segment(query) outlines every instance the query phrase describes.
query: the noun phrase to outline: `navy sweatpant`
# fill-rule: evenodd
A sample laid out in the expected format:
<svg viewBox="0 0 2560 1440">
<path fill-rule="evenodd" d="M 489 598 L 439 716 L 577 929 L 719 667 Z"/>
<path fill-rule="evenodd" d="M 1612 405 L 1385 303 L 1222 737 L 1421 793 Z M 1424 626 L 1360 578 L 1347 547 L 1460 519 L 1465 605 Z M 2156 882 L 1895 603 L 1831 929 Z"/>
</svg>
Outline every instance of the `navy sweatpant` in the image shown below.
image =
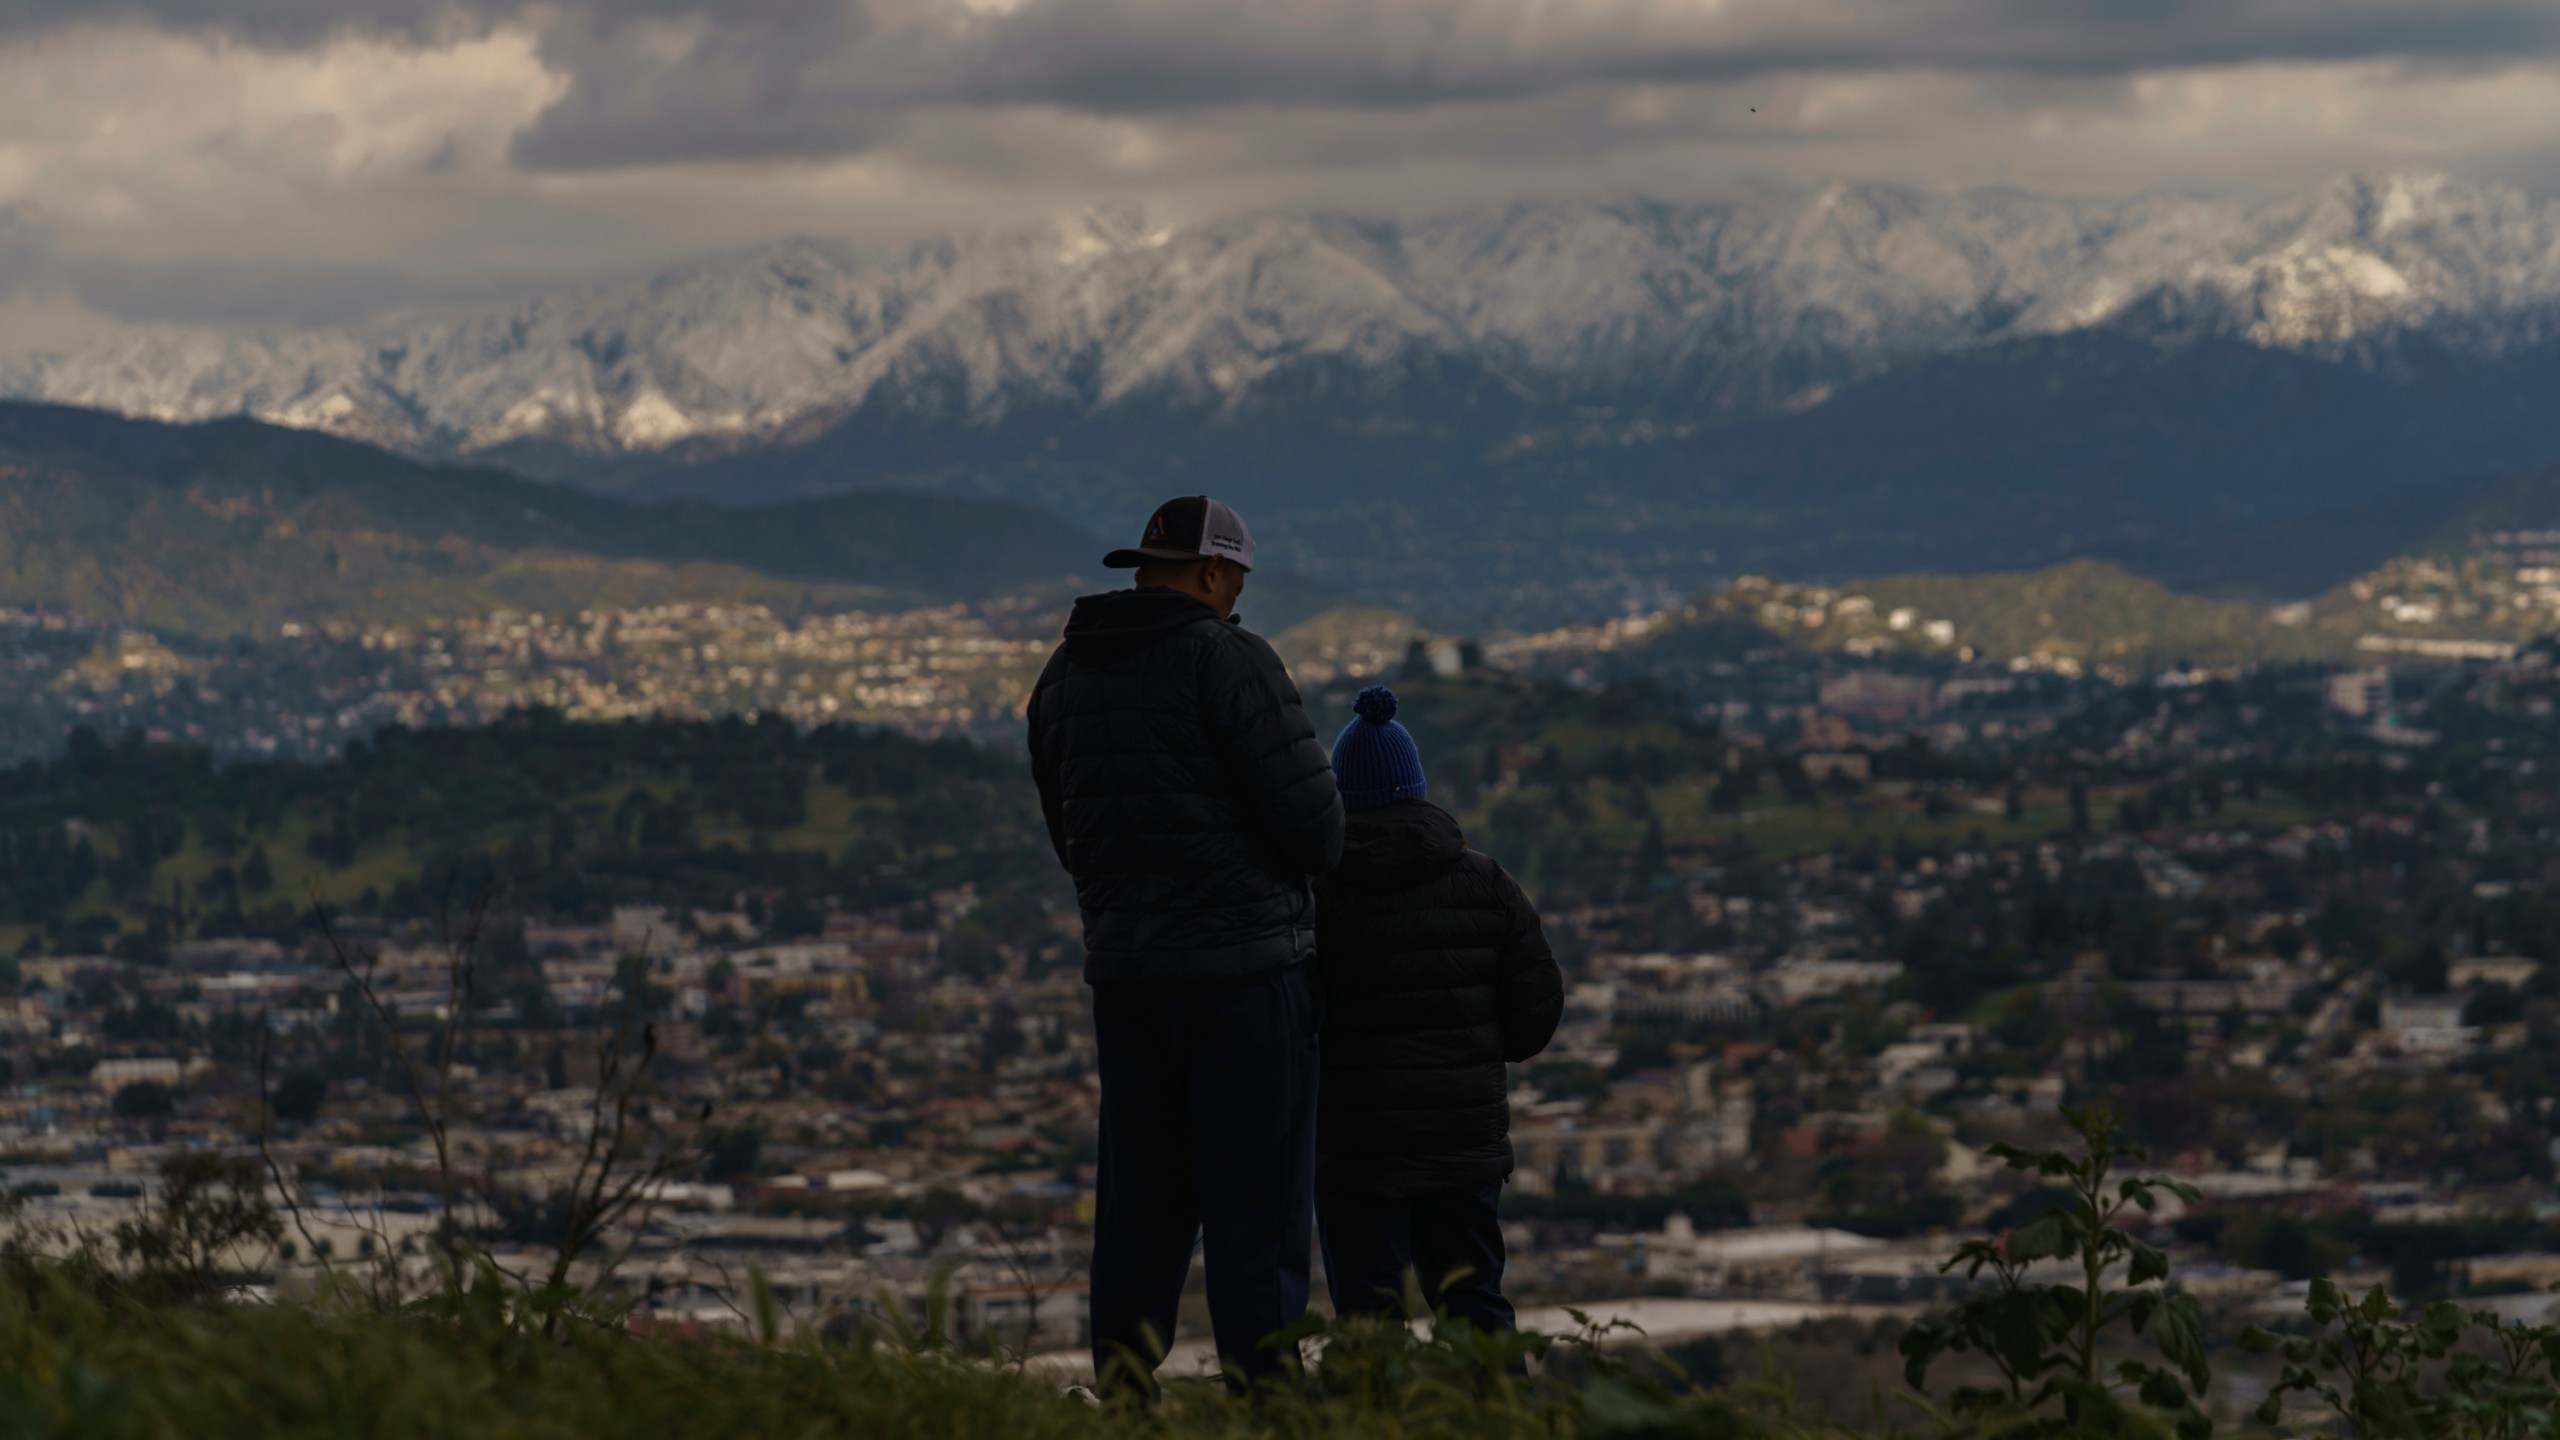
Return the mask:
<svg viewBox="0 0 2560 1440">
<path fill-rule="evenodd" d="M 1498 1216 L 1501 1182 L 1476 1188 L 1437 1192 L 1403 1200 L 1338 1191 L 1329 1186 L 1319 1195 L 1318 1210 L 1327 1276 L 1336 1315 L 1401 1314 L 1406 1271 L 1415 1272 L 1425 1307 L 1434 1312 L 1444 1310 L 1483 1331 L 1516 1329 L 1515 1311 L 1500 1290 L 1506 1257 Z M 1451 1284 L 1451 1274 L 1462 1267 L 1467 1273 Z"/>
<path fill-rule="evenodd" d="M 1283 1358 L 1260 1342 L 1304 1313 L 1308 1293 L 1319 1019 L 1311 965 L 1301 964 L 1239 984 L 1213 987 L 1102 984 L 1093 991 L 1101 1091 L 1098 1196 L 1090 1297 L 1096 1375 L 1108 1382 L 1133 1359 L 1146 1375 L 1170 1342 L 1196 1239 L 1202 1242 L 1213 1333 L 1229 1376 L 1252 1379 L 1279 1368 Z"/>
</svg>

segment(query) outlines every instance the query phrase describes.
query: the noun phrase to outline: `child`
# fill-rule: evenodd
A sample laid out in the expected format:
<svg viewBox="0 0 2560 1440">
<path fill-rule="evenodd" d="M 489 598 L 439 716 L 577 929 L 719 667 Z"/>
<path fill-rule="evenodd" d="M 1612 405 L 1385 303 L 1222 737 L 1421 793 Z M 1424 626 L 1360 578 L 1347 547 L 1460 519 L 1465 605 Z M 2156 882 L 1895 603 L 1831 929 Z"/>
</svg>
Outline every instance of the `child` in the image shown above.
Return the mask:
<svg viewBox="0 0 2560 1440">
<path fill-rule="evenodd" d="M 1384 686 L 1362 690 L 1331 754 L 1348 817 L 1341 866 L 1316 882 L 1317 960 L 1323 987 L 1317 1181 L 1320 1243 L 1336 1314 L 1400 1313 L 1407 1271 L 1414 1272 L 1425 1302 L 1486 1330 L 1514 1328 L 1514 1312 L 1499 1288 L 1505 1258 L 1497 1211 L 1502 1183 L 1512 1170 L 1504 1063 L 1526 1061 L 1551 1039 L 1562 1011 L 1562 979 L 1533 908 L 1515 881 L 1486 855 L 1468 848 L 1456 820 L 1426 799 L 1427 785 L 1414 740 L 1396 721 L 1397 698 Z"/>
</svg>

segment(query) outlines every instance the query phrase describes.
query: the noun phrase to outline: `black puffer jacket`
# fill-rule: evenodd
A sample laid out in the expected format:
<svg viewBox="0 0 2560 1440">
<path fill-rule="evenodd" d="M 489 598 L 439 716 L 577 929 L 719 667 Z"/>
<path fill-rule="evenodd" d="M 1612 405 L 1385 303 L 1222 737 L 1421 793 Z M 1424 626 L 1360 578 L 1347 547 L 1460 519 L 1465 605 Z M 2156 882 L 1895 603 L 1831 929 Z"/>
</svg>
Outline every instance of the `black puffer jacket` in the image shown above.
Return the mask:
<svg viewBox="0 0 2560 1440">
<path fill-rule="evenodd" d="M 1268 643 L 1192 597 L 1169 590 L 1141 588 L 1079 599 L 1028 706 L 1030 752 L 1053 846 L 1077 886 L 1083 917 L 1089 983 L 1225 981 L 1307 959 L 1314 946 L 1309 876 L 1332 868 L 1341 851 L 1344 818 L 1328 762 L 1282 663 Z"/>
<path fill-rule="evenodd" d="M 1324 983 L 1318 1182 L 1329 1187 L 1395 1197 L 1487 1184 L 1512 1171 L 1504 1063 L 1528 1060 L 1549 1042 L 1562 1014 L 1562 978 L 1535 911 L 1515 881 L 1488 856 L 1468 848 L 1456 820 L 1426 800 L 1407 800 L 1351 814 L 1342 863 L 1318 884 L 1318 969 Z"/>
</svg>

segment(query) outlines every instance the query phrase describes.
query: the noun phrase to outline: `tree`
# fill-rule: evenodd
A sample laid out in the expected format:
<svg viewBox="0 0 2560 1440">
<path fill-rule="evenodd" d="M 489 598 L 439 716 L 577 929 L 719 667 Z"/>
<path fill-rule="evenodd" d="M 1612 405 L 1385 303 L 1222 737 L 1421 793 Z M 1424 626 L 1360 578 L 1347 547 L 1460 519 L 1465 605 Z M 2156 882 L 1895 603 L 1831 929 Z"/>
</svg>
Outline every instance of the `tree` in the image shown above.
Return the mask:
<svg viewBox="0 0 2560 1440">
<path fill-rule="evenodd" d="M 279 1122 L 305 1126 L 315 1120 L 326 1098 L 326 1081 L 321 1075 L 308 1071 L 299 1071 L 283 1077 L 270 1100 L 270 1110 Z"/>
<path fill-rule="evenodd" d="M 275 880 L 264 845 L 252 846 L 237 875 L 240 890 L 252 895 L 262 894 L 274 889 Z"/>
<path fill-rule="evenodd" d="M 113 1114 L 119 1119 L 166 1119 L 174 1114 L 174 1093 L 169 1086 L 153 1081 L 137 1081 L 120 1087 L 114 1094 L 111 1104 Z"/>
<path fill-rule="evenodd" d="M 204 1151 L 181 1151 L 162 1160 L 156 1195 L 147 1195 L 133 1218 L 117 1223 L 111 1234 L 136 1292 L 157 1300 L 208 1301 L 219 1295 L 222 1275 L 257 1258 L 284 1233 L 267 1196 L 267 1178 L 255 1160 Z"/>
<path fill-rule="evenodd" d="M 1037 1348 L 1041 1338 L 1041 1307 L 1046 1298 L 1073 1281 L 1074 1271 L 1059 1260 L 1047 1211 L 1032 1197 L 1014 1194 L 987 1208 L 981 1217 L 992 1240 L 996 1258 L 1023 1299 L 1024 1310 L 1019 1337 L 995 1336 L 999 1343 L 1011 1343 L 1018 1353 L 1027 1355 Z"/>
<path fill-rule="evenodd" d="M 1667 845 L 1662 824 L 1658 815 L 1648 815 L 1633 861 L 1634 881 L 1640 893 L 1667 871 Z"/>
<path fill-rule="evenodd" d="M 947 1187 L 937 1186 L 929 1189 L 908 1204 L 906 1217 L 916 1230 L 920 1251 L 929 1256 L 937 1251 L 952 1228 L 977 1214 L 977 1207 L 961 1192 Z"/>
<path fill-rule="evenodd" d="M 704 1165 L 705 1178 L 715 1181 L 723 1181 L 754 1175 L 761 1153 L 762 1133 L 754 1126 L 735 1126 L 722 1131 L 714 1138 Z"/>
<path fill-rule="evenodd" d="M 2493 981 L 2480 987 L 2465 1005 L 2461 1018 L 2466 1026 L 2489 1026 L 2518 1022 L 2525 1018 L 2525 1002 L 2509 986 Z"/>
</svg>

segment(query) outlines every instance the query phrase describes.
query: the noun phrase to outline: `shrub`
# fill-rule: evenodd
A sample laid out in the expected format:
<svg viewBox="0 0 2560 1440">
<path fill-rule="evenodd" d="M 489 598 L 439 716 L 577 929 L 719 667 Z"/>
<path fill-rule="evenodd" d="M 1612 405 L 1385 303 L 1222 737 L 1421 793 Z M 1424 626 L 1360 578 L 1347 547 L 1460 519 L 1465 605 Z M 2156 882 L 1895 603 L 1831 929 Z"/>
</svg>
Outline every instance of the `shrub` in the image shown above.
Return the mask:
<svg viewBox="0 0 2560 1440">
<path fill-rule="evenodd" d="M 165 1119 L 174 1114 L 174 1093 L 168 1086 L 152 1081 L 139 1081 L 122 1086 L 116 1090 L 111 1102 L 113 1114 L 119 1119 Z"/>
<path fill-rule="evenodd" d="M 1986 1153 L 2057 1184 L 2069 1198 L 2003 1236 L 1967 1242 L 1942 1268 L 1961 1271 L 1980 1288 L 1949 1312 L 1916 1323 L 1901 1340 L 1908 1382 L 1918 1391 L 1935 1361 L 1952 1352 L 1975 1352 L 1990 1361 L 2002 1377 L 2000 1387 L 1962 1387 L 1951 1398 L 1958 1414 L 2027 1433 L 2094 1434 L 2135 1430 L 2132 1416 L 2146 1409 L 2172 1420 L 2181 1436 L 2199 1440 L 2211 1430 L 2198 1405 L 2210 1382 L 2200 1311 L 2192 1297 L 2167 1290 L 2168 1257 L 2117 1224 L 2128 1210 L 2151 1211 L 2162 1192 L 2194 1201 L 2196 1190 L 2166 1177 L 2117 1174 L 2121 1167 L 2147 1157 L 2125 1141 L 2113 1110 L 2090 1108 L 2063 1112 L 2081 1139 L 2080 1152 L 2028 1151 L 2002 1143 Z M 2163 1364 L 2130 1359 L 2102 1368 L 2100 1352 L 2116 1329 L 2147 1338 Z M 2041 1261 L 2077 1262 L 2078 1284 L 2038 1282 L 2029 1273 Z"/>
<path fill-rule="evenodd" d="M 2285 1367 L 2255 1416 L 2273 1426 L 2284 1418 L 2288 1393 L 2310 1397 L 2361 1440 L 2517 1440 L 2549 1434 L 2560 1411 L 2560 1330 L 2506 1321 L 2487 1311 L 2468 1313 L 2444 1301 L 2409 1319 L 2379 1285 L 2355 1300 L 2326 1279 L 2313 1282 L 2307 1304 L 2310 1333 L 2285 1337 L 2254 1325 L 2239 1338 L 2244 1352 L 2279 1355 Z"/>
</svg>

